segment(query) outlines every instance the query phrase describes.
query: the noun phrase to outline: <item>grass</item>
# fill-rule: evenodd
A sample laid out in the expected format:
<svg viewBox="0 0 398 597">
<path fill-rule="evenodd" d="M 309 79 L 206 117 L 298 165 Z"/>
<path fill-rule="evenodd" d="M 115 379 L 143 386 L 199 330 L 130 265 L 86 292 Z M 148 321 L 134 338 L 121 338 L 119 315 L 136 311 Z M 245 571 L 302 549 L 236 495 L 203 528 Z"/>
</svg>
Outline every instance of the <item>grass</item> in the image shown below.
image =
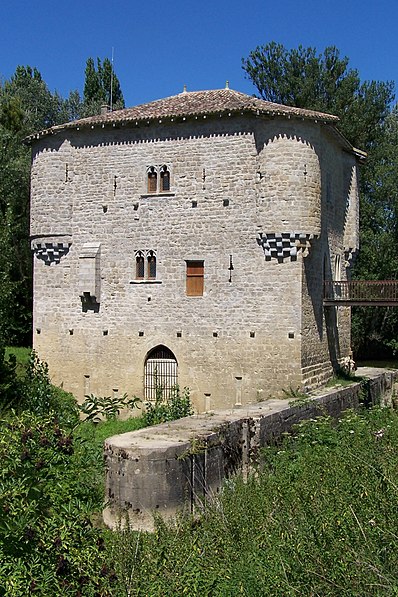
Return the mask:
<svg viewBox="0 0 398 597">
<path fill-rule="evenodd" d="M 124 421 L 116 419 L 112 420 L 102 421 L 99 423 L 95 424 L 90 421 L 84 422 L 81 423 L 77 431 L 80 437 L 84 438 L 91 441 L 96 445 L 100 446 L 102 451 L 104 440 L 112 436 L 132 431 L 145 427 L 145 423 L 143 417 L 132 417 Z"/>
<path fill-rule="evenodd" d="M 330 379 L 328 381 L 325 386 L 326 388 L 335 387 L 337 386 L 344 387 L 352 385 L 354 383 L 359 383 L 364 378 L 357 376 L 352 376 L 348 377 L 334 376 Z"/>
<path fill-rule="evenodd" d="M 337 424 L 326 417 L 302 423 L 296 428 L 296 435 L 286 437 L 281 445 L 264 449 L 261 468 L 245 484 L 240 477 L 227 482 L 220 498 L 209 504 L 200 517 L 182 516 L 169 525 L 159 520 L 154 534 L 125 531 L 107 535 L 109 555 L 118 577 L 117 595 L 164 597 L 178 595 L 224 597 L 286 596 L 295 595 L 349 596 L 398 595 L 398 451 L 398 413 L 387 409 L 376 409 L 357 413 L 348 412 Z"/>
<path fill-rule="evenodd" d="M 326 416 L 301 423 L 295 430 L 295 435 L 284 436 L 278 446 L 271 446 L 262 450 L 261 465 L 246 483 L 239 477 L 228 480 L 219 496 L 213 496 L 198 510 L 199 516 L 181 515 L 170 525 L 158 518 L 154 534 L 128 530 L 114 532 L 96 529 L 97 550 L 89 560 L 95 574 L 101 577 L 112 572 L 114 584 L 110 593 L 95 593 L 125 597 L 173 597 L 177 595 L 212 597 L 316 595 L 329 596 L 398 596 L 398 450 L 398 412 L 378 408 L 357 413 L 348 412 L 337 423 Z M 88 507 L 87 488 L 100 503 L 103 492 L 103 440 L 109 436 L 136 429 L 144 425 L 142 416 L 125 421 L 111 420 L 95 424 L 91 422 L 79 424 L 75 431 L 77 441 L 71 459 L 78 467 L 64 488 L 66 497 L 79 489 L 72 510 L 61 509 L 54 523 L 49 519 L 47 534 L 36 537 L 38 548 L 28 565 L 37 567 L 44 555 L 50 557 L 61 540 L 63 558 L 77 558 L 83 551 L 81 540 L 73 535 L 73 549 L 68 535 L 58 532 L 73 515 Z M 31 469 L 24 444 L 32 439 L 24 432 L 17 447 L 22 452 L 24 467 L 30 470 L 36 487 L 40 467 Z M 11 558 L 5 576 L 16 582 L 21 562 Z M 49 448 L 39 419 L 37 450 Z M 59 448 L 58 426 L 51 424 L 48 432 L 55 446 Z M 75 588 L 73 592 L 44 590 L 39 594 L 95 594 Z M 92 572 L 80 573 L 75 583 L 87 582 Z M 11 477 L 11 486 L 19 500 L 18 478 Z M 85 518 L 84 526 L 76 528 L 80 534 L 91 528 L 89 519 Z M 20 592 L 15 588 L 13 596 L 28 594 L 27 584 Z M 41 578 L 46 583 L 49 567 L 45 564 Z M 60 559 L 54 566 L 57 583 Z M 54 483 L 50 478 L 47 488 L 53 489 Z M 24 535 L 21 545 L 26 543 L 28 535 Z"/>
<path fill-rule="evenodd" d="M 24 373 L 28 365 L 32 349 L 24 347 L 5 347 L 5 357 L 7 358 L 11 355 L 15 356 L 17 364 L 16 372 L 18 376 L 22 376 Z"/>
</svg>

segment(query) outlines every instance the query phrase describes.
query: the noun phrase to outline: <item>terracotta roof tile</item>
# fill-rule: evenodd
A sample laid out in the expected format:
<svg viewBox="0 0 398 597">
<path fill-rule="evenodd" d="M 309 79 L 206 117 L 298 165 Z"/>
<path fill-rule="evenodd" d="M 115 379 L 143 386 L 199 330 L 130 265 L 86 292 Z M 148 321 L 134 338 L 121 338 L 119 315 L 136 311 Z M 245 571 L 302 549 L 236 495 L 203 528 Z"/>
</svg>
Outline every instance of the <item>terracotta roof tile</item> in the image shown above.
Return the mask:
<svg viewBox="0 0 398 597">
<path fill-rule="evenodd" d="M 215 114 L 244 113 L 271 115 L 290 116 L 313 120 L 320 120 L 321 122 L 335 124 L 339 121 L 338 117 L 328 114 L 305 109 L 282 105 L 270 102 L 239 92 L 227 88 L 215 90 L 186 92 L 133 107 L 93 116 L 73 121 L 65 124 L 52 127 L 36 135 L 31 135 L 27 141 L 66 129 L 82 127 L 100 124 L 122 123 L 202 116 Z"/>
</svg>

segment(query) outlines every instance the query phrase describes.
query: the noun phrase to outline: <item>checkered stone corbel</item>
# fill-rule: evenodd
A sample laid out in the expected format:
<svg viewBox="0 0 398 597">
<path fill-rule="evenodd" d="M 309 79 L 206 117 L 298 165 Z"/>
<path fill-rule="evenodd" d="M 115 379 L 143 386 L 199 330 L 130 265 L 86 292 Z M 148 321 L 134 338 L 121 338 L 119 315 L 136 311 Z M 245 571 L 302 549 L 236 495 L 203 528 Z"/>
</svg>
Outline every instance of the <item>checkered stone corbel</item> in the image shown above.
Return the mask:
<svg viewBox="0 0 398 597">
<path fill-rule="evenodd" d="M 59 264 L 61 258 L 65 256 L 69 251 L 72 242 L 38 242 L 34 241 L 32 244 L 32 249 L 37 258 L 44 261 L 45 265 Z"/>
<path fill-rule="evenodd" d="M 315 237 L 315 235 L 298 232 L 268 233 L 260 232 L 257 237 L 257 241 L 264 251 L 265 259 L 268 260 L 275 258 L 281 261 L 290 258 L 291 261 L 296 261 L 298 253 L 300 250 L 305 258 L 310 251 L 311 242 Z"/>
</svg>

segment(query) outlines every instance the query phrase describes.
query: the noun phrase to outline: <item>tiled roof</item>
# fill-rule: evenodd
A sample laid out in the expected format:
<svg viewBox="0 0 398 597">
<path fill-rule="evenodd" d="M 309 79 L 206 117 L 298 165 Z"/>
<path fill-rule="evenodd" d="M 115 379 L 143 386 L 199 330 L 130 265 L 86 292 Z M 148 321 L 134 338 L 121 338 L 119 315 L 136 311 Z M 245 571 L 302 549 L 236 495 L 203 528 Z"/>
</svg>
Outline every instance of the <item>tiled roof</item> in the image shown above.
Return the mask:
<svg viewBox="0 0 398 597">
<path fill-rule="evenodd" d="M 264 115 L 294 117 L 318 121 L 330 124 L 335 124 L 339 121 L 338 117 L 332 115 L 300 108 L 281 105 L 260 99 L 226 88 L 215 90 L 186 92 L 133 107 L 84 118 L 50 128 L 28 138 L 28 141 L 66 129 L 107 124 L 120 124 L 124 123 L 160 120 L 171 120 L 185 118 L 205 117 L 209 115 L 221 115 L 237 113 L 251 113 L 257 115 Z"/>
</svg>

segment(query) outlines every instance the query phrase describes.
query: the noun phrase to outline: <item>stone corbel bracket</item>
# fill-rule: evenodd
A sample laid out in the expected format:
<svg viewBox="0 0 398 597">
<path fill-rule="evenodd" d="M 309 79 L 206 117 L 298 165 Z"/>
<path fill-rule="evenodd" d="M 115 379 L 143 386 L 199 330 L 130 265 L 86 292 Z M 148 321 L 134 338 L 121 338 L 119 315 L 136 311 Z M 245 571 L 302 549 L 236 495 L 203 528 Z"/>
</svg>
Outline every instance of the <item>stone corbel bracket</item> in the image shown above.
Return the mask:
<svg viewBox="0 0 398 597">
<path fill-rule="evenodd" d="M 41 238 L 37 238 L 31 241 L 31 248 L 35 256 L 40 260 L 44 262 L 44 264 L 49 266 L 59 264 L 61 259 L 69 253 L 72 242 L 70 237 L 43 237 Z"/>
<path fill-rule="evenodd" d="M 281 262 L 290 258 L 291 261 L 295 261 L 300 250 L 303 256 L 304 257 L 308 256 L 311 245 L 311 241 L 317 237 L 316 235 L 298 232 L 268 233 L 260 232 L 257 236 L 257 242 L 264 250 L 265 259 L 268 261 L 274 258 Z"/>
</svg>

